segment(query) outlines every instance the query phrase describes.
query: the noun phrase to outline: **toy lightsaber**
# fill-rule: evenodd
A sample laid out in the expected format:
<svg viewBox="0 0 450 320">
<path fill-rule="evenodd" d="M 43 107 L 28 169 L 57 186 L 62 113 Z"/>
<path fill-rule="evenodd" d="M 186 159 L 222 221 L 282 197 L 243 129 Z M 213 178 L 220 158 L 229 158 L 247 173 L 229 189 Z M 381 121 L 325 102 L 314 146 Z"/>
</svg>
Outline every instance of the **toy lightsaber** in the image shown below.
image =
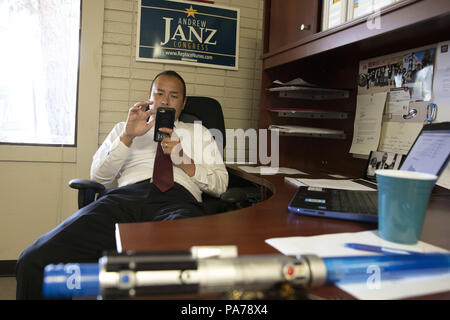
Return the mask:
<svg viewBox="0 0 450 320">
<path fill-rule="evenodd" d="M 320 258 L 314 255 L 304 255 L 297 257 L 278 254 L 237 256 L 229 247 L 220 247 L 229 254 L 200 254 L 202 247 L 195 247 L 199 252 L 156 252 L 113 254 L 102 257 L 97 264 L 70 264 L 48 265 L 44 272 L 43 295 L 48 298 L 96 297 L 105 299 L 119 297 L 152 296 L 152 294 L 225 292 L 237 288 L 259 290 L 268 288 L 279 282 L 288 282 L 308 288 L 313 288 L 345 281 L 367 281 L 375 268 L 380 273 L 381 278 L 418 275 L 433 273 L 448 273 L 450 269 L 450 254 L 396 255 L 386 255 Z"/>
</svg>

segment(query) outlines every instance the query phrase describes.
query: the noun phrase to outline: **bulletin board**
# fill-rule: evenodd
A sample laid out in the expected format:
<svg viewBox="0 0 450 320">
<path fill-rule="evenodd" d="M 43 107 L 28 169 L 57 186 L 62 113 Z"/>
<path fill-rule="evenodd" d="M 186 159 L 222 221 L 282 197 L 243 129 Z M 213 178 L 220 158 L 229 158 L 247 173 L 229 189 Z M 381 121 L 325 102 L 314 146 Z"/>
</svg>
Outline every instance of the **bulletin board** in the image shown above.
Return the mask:
<svg viewBox="0 0 450 320">
<path fill-rule="evenodd" d="M 383 56 L 360 61 L 357 106 L 355 121 L 355 130 L 351 152 L 359 155 L 368 156 L 371 151 L 392 152 L 406 155 L 425 123 L 450 121 L 450 56 L 449 47 L 450 41 L 447 41 Z M 371 132 L 366 136 L 358 133 L 358 129 L 364 127 L 366 123 L 372 123 L 380 130 Z M 439 182 L 445 187 L 450 188 L 450 168 L 446 169 Z"/>
</svg>

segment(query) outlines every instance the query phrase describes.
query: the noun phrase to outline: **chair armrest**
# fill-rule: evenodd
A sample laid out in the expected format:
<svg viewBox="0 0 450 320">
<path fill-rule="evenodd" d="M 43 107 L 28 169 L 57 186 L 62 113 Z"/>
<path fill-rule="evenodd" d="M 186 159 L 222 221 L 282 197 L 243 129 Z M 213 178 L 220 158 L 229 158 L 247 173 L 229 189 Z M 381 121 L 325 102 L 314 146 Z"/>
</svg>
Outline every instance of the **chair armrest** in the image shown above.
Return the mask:
<svg viewBox="0 0 450 320">
<path fill-rule="evenodd" d="M 226 192 L 222 194 L 220 198 L 224 201 L 230 203 L 239 203 L 243 201 L 245 199 L 247 195 L 244 189 L 240 188 L 229 188 Z"/>
<path fill-rule="evenodd" d="M 73 179 L 69 182 L 69 186 L 72 188 L 80 190 L 81 189 L 86 189 L 91 188 L 97 191 L 98 192 L 102 192 L 106 189 L 105 186 L 95 181 L 84 179 Z"/>
<path fill-rule="evenodd" d="M 71 188 L 78 189 L 78 205 L 79 209 L 94 201 L 97 194 L 102 195 L 106 190 L 105 186 L 97 182 L 91 180 L 83 179 L 74 179 L 69 182 L 69 185 Z"/>
</svg>

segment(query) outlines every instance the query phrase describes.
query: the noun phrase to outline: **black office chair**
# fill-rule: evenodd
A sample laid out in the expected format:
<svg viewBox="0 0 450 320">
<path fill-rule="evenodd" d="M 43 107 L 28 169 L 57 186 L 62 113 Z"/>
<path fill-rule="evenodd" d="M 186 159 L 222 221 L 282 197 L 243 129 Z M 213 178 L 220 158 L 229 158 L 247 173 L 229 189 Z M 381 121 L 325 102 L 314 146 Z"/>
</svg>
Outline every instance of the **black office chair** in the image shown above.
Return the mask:
<svg viewBox="0 0 450 320">
<path fill-rule="evenodd" d="M 229 174 L 229 187 L 225 193 L 219 198 L 214 197 L 202 192 L 202 198 L 204 209 L 207 214 L 215 214 L 250 206 L 260 201 L 260 190 L 259 186 L 239 177 Z M 209 129 L 215 129 L 221 131 L 221 137 L 213 135 L 216 139 L 220 138 L 224 141 L 217 141 L 220 147 L 221 142 L 224 149 L 226 145 L 226 139 L 224 119 L 222 109 L 220 104 L 217 100 L 207 97 L 189 96 L 184 109 L 179 118 L 180 121 L 191 123 L 195 121 L 201 121 L 204 126 Z M 101 197 L 106 191 L 105 186 L 94 181 L 83 179 L 74 179 L 69 182 L 70 187 L 78 190 L 78 207 L 81 208 Z"/>
</svg>

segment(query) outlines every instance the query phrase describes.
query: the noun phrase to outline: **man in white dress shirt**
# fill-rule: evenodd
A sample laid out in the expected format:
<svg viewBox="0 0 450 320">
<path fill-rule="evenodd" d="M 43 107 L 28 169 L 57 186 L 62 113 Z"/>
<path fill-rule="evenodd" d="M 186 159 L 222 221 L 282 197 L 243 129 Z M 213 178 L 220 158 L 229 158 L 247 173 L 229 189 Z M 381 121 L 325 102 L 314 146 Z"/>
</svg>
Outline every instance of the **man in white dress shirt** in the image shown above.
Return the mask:
<svg viewBox="0 0 450 320">
<path fill-rule="evenodd" d="M 129 109 L 127 120 L 116 125 L 107 137 L 94 156 L 91 168 L 91 179 L 106 185 L 117 180 L 118 188 L 111 189 L 101 198 L 78 211 L 54 229 L 42 236 L 26 249 L 19 258 L 16 268 L 17 290 L 17 299 L 38 299 L 42 297 L 43 268 L 49 264 L 76 262 L 97 262 L 105 251 L 116 249 L 114 232 L 116 223 L 168 220 L 201 216 L 205 214 L 202 207 L 202 191 L 218 197 L 227 190 L 228 182 L 228 173 L 223 163 L 221 154 L 210 132 L 204 127 L 198 124 L 184 123 L 178 120 L 186 102 L 186 88 L 184 80 L 175 71 L 164 71 L 155 77 L 151 87 L 148 101 L 139 102 Z M 174 186 L 163 193 L 153 182 L 154 166 L 156 151 L 161 146 L 165 155 L 171 155 Z M 160 129 L 170 135 L 158 143 L 153 140 L 154 130 L 154 117 L 159 107 L 175 108 L 175 121 L 173 130 L 168 128 Z"/>
</svg>

